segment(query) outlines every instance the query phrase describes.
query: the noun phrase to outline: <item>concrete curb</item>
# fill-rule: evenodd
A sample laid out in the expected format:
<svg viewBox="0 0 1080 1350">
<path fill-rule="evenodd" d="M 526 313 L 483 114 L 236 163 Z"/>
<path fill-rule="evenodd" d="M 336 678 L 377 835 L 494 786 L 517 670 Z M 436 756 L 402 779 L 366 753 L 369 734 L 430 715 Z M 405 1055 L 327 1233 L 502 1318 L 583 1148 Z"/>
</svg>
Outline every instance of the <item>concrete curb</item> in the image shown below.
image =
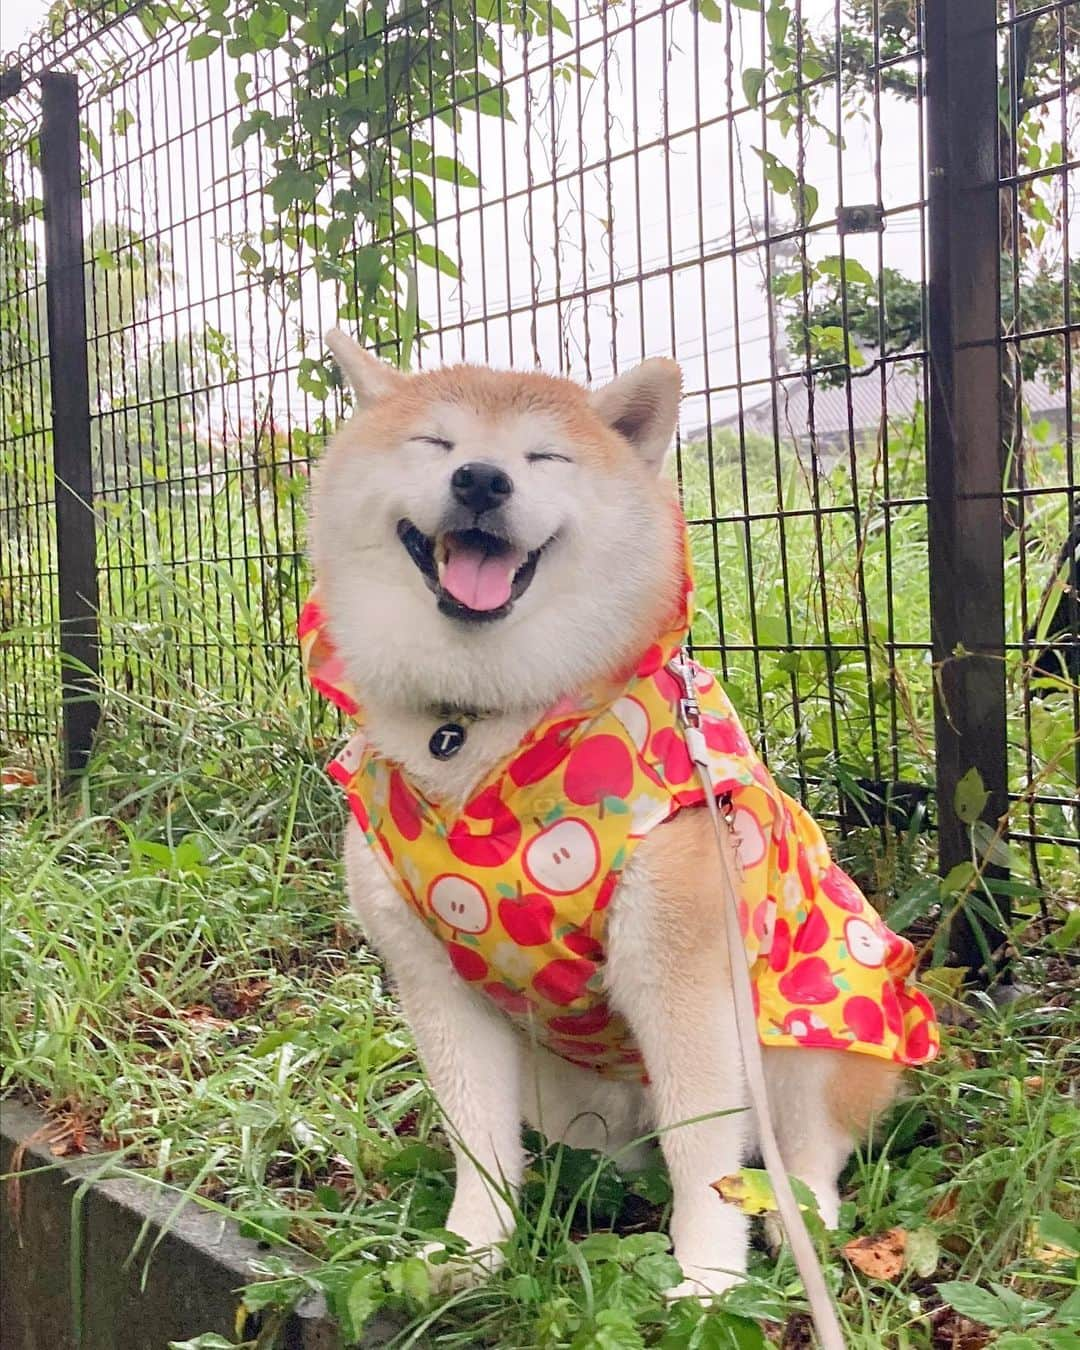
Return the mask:
<svg viewBox="0 0 1080 1350">
<path fill-rule="evenodd" d="M 33 1108 L 11 1101 L 0 1103 L 0 1175 L 11 1172 L 14 1153 L 25 1146 L 19 1173 L 50 1168 L 4 1182 L 0 1190 L 0 1350 L 164 1350 L 170 1340 L 183 1340 L 211 1330 L 232 1338 L 241 1287 L 254 1279 L 251 1263 L 267 1255 L 257 1242 L 241 1237 L 235 1223 L 186 1201 L 177 1208 L 177 1197 L 148 1182 L 123 1179 L 90 1181 L 80 1206 L 81 1222 L 75 1224 L 72 1203 L 78 1189 L 103 1166 L 100 1154 L 58 1160 L 40 1139 L 48 1120 Z M 313 1299 L 290 1317 L 281 1341 L 283 1350 L 341 1350 L 342 1342 L 320 1299 Z M 386 1345 L 396 1327 L 373 1324 L 363 1346 Z M 144 1224 L 149 1232 L 134 1260 L 128 1261 Z M 81 1258 L 73 1277 L 72 1250 L 77 1242 Z M 147 1267 L 147 1255 L 156 1241 L 157 1247 Z"/>
</svg>

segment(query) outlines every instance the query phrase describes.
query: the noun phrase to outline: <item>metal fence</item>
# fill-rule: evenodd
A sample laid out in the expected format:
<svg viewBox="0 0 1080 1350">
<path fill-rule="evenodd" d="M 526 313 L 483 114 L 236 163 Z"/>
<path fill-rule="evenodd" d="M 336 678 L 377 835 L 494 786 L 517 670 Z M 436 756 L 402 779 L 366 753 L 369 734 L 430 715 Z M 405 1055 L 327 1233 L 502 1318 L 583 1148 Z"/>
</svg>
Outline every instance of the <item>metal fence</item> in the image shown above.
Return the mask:
<svg viewBox="0 0 1080 1350">
<path fill-rule="evenodd" d="M 686 385 L 676 459 L 699 575 L 695 650 L 722 673 L 771 762 L 816 808 L 847 826 L 934 823 L 946 868 L 978 849 L 1003 866 L 999 817 L 1039 881 L 1076 877 L 1080 759 L 1075 358 L 1080 286 L 1070 214 L 1080 150 L 1080 7 L 1072 0 L 700 0 L 696 3 L 469 0 L 166 5 L 117 2 L 74 9 L 62 30 L 26 45 L 3 73 L 0 286 L 3 361 L 0 716 L 12 753 L 46 757 L 61 743 L 60 651 L 66 649 L 68 761 L 85 753 L 99 679 L 139 713 L 181 683 L 243 701 L 294 680 L 292 625 L 306 583 L 302 556 L 307 468 L 342 404 L 319 334 L 340 321 L 389 358 L 424 365 L 461 359 L 547 368 L 597 382 L 651 354 L 678 357 Z"/>
</svg>

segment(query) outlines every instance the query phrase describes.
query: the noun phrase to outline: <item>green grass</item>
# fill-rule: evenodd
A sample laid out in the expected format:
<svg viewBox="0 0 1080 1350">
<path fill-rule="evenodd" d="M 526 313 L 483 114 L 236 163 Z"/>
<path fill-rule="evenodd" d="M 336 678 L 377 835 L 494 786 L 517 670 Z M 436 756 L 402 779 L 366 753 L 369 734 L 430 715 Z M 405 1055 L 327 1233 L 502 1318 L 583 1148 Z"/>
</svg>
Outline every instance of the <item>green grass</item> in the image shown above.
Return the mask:
<svg viewBox="0 0 1080 1350">
<path fill-rule="evenodd" d="M 171 674 L 162 664 L 163 695 L 149 706 L 115 690 L 108 699 L 106 731 L 77 799 L 58 802 L 48 784 L 7 793 L 3 803 L 3 978 L 0 1020 L 4 1091 L 35 1100 L 55 1117 L 68 1146 L 114 1149 L 117 1167 L 134 1167 L 205 1204 L 228 1207 L 269 1244 L 264 1280 L 245 1296 L 268 1344 L 276 1318 L 313 1284 L 323 1289 L 349 1338 L 378 1307 L 394 1312 L 402 1328 L 396 1343 L 580 1350 L 643 1346 L 757 1346 L 770 1327 L 794 1336 L 803 1301 L 790 1259 L 754 1252 L 751 1281 L 712 1312 L 691 1301 L 668 1310 L 662 1291 L 676 1276 L 663 1234 L 668 1193 L 661 1166 L 627 1180 L 592 1155 L 537 1148 L 505 1272 L 472 1290 L 437 1298 L 415 1249 L 439 1232 L 450 1200 L 451 1166 L 438 1118 L 380 968 L 345 916 L 337 849 L 342 803 L 321 769 L 333 734 L 294 678 L 253 667 L 261 696 L 242 705 Z M 931 1318 L 941 1282 L 962 1281 L 969 1289 L 945 1291 L 1015 1350 L 1073 1345 L 1080 1326 L 1076 1289 L 1080 1119 L 1075 1096 L 1080 1013 L 1070 1005 L 1072 967 L 1060 926 L 1042 923 L 1017 931 L 1018 976 L 1032 991 L 1010 1006 L 959 1010 L 941 1062 L 913 1076 L 912 1095 L 848 1171 L 843 1234 L 819 1238 L 853 1348 L 949 1345 Z M 920 1264 L 894 1282 L 870 1280 L 851 1269 L 839 1250 L 847 1237 L 897 1226 L 909 1231 Z M 845 855 L 919 873 L 921 846 L 884 857 L 868 836 L 848 842 Z M 300 1251 L 315 1261 L 302 1277 L 290 1272 Z"/>
</svg>

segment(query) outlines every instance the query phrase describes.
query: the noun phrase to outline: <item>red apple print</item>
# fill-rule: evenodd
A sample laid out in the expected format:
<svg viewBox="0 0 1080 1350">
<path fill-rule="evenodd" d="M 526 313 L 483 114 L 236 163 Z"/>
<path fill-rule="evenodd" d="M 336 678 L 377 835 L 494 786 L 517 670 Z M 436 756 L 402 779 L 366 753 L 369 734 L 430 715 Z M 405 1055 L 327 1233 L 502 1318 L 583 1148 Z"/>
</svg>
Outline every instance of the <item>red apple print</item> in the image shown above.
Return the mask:
<svg viewBox="0 0 1080 1350">
<path fill-rule="evenodd" d="M 810 910 L 806 919 L 798 928 L 795 936 L 794 949 L 798 953 L 809 954 L 819 951 L 829 937 L 829 924 L 820 906 L 814 906 Z"/>
<path fill-rule="evenodd" d="M 540 945 L 551 941 L 555 909 L 549 897 L 534 892 L 501 898 L 498 905 L 499 918 L 508 935 L 515 944 L 525 947 Z"/>
<path fill-rule="evenodd" d="M 488 973 L 487 963 L 480 953 L 469 947 L 449 941 L 446 945 L 451 962 L 460 977 L 469 982 L 474 982 L 483 979 Z"/>
<path fill-rule="evenodd" d="M 925 994 L 916 989 L 904 988 L 900 995 L 900 1004 L 905 1016 L 909 1016 L 912 1012 L 916 1012 L 932 1025 L 936 1020 L 936 1015 L 932 1004 Z"/>
<path fill-rule="evenodd" d="M 654 683 L 661 696 L 670 704 L 675 705 L 684 695 L 683 683 L 665 666 L 654 674 Z"/>
<path fill-rule="evenodd" d="M 731 755 L 740 755 L 749 751 L 749 745 L 744 734 L 733 718 L 705 715 L 702 720 L 702 728 L 707 746 L 716 752 Z"/>
<path fill-rule="evenodd" d="M 595 834 L 584 821 L 574 818 L 565 818 L 543 829 L 529 842 L 522 855 L 522 866 L 530 883 L 554 894 L 569 894 L 583 889 L 595 879 L 600 863 L 600 853 Z"/>
<path fill-rule="evenodd" d="M 781 977 L 778 987 L 784 998 L 793 1003 L 822 1004 L 832 1001 L 838 993 L 826 960 L 819 957 L 809 957 L 800 961 Z"/>
<path fill-rule="evenodd" d="M 801 1044 L 809 1047 L 824 1048 L 848 1049 L 852 1042 L 834 1036 L 824 1021 L 812 1010 L 804 1008 L 796 1008 L 789 1012 L 785 1017 L 781 1030 L 795 1039 Z"/>
<path fill-rule="evenodd" d="M 566 1006 L 581 998 L 588 982 L 596 971 L 596 964 L 584 958 L 565 959 L 559 958 L 548 963 L 533 978 L 533 986 L 540 995 L 551 1003 Z"/>
<path fill-rule="evenodd" d="M 644 678 L 654 673 L 663 665 L 664 657 L 663 650 L 657 643 L 648 648 L 639 661 L 636 672 L 638 676 Z"/>
<path fill-rule="evenodd" d="M 650 721 L 647 713 L 640 701 L 630 696 L 625 695 L 613 702 L 611 711 L 629 735 L 636 749 L 641 752 L 647 742 L 650 729 Z"/>
<path fill-rule="evenodd" d="M 739 899 L 737 906 L 737 914 L 741 933 L 746 936 L 749 931 L 750 925 L 750 917 L 748 904 L 745 899 Z"/>
<path fill-rule="evenodd" d="M 915 1064 L 925 1062 L 933 1058 L 936 1052 L 930 1036 L 929 1024 L 925 1022 L 919 1022 L 908 1034 L 904 1048 L 904 1058 L 906 1062 Z"/>
<path fill-rule="evenodd" d="M 786 814 L 782 829 L 778 837 L 775 836 L 775 824 L 774 828 L 774 836 L 776 847 L 776 857 L 777 867 L 781 875 L 785 875 L 788 871 L 790 866 L 790 850 L 789 835 L 794 824 Z"/>
<path fill-rule="evenodd" d="M 776 901 L 771 897 L 767 897 L 765 901 L 759 903 L 754 910 L 751 923 L 752 930 L 761 948 L 770 950 L 776 915 Z"/>
<path fill-rule="evenodd" d="M 599 912 L 607 907 L 616 888 L 619 880 L 618 872 L 612 872 L 605 879 L 597 895 L 593 911 Z"/>
<path fill-rule="evenodd" d="M 511 779 L 518 786 L 524 786 L 540 781 L 556 769 L 570 753 L 571 747 L 568 734 L 577 723 L 576 718 L 557 722 L 547 730 L 541 739 L 525 748 L 509 765 L 508 772 Z"/>
<path fill-rule="evenodd" d="M 633 785 L 633 762 L 629 751 L 622 740 L 613 735 L 598 734 L 584 737 L 570 755 L 565 772 L 564 789 L 568 798 L 578 805 L 591 805 L 601 802 L 607 797 L 626 798 Z"/>
<path fill-rule="evenodd" d="M 881 1045 L 884 1039 L 885 1025 L 882 1008 L 874 999 L 860 995 L 849 998 L 844 1005 L 843 1014 L 845 1023 L 852 1031 L 858 1040 L 866 1044 Z"/>
<path fill-rule="evenodd" d="M 579 929 L 564 936 L 563 941 L 565 946 L 576 955 L 585 957 L 596 962 L 602 958 L 604 949 L 600 942 Z"/>
<path fill-rule="evenodd" d="M 665 782 L 668 786 L 685 784 L 693 776 L 693 766 L 685 742 L 680 734 L 668 726 L 657 732 L 652 738 L 651 749 L 653 756 L 661 762 Z"/>
<path fill-rule="evenodd" d="M 419 808 L 414 795 L 407 787 L 399 771 L 395 770 L 390 774 L 389 797 L 389 807 L 391 816 L 399 832 L 409 841 L 415 841 L 422 833 L 422 822 Z"/>
<path fill-rule="evenodd" d="M 547 1042 L 548 1048 L 561 1056 L 576 1056 L 576 1062 L 582 1062 L 585 1058 L 596 1059 L 608 1054 L 608 1047 L 601 1042 L 577 1041 L 565 1041 L 558 1037 L 552 1037 Z"/>
<path fill-rule="evenodd" d="M 485 867 L 498 867 L 505 863 L 515 852 L 521 840 L 521 825 L 501 800 L 496 786 L 482 791 L 465 806 L 462 814 L 449 832 L 447 843 L 452 853 L 462 861 L 474 866 Z M 490 822 L 489 830 L 473 833 L 467 820 Z"/>
<path fill-rule="evenodd" d="M 885 965 L 891 972 L 901 975 L 906 975 L 913 967 L 915 963 L 915 951 L 911 942 L 886 927 L 883 931 L 887 944 L 887 950 L 885 960 Z"/>
<path fill-rule="evenodd" d="M 598 1034 L 610 1023 L 612 1014 L 607 1004 L 600 1003 L 581 1013 L 554 1017 L 548 1021 L 549 1028 L 558 1034 L 565 1036 L 588 1036 Z"/>
<path fill-rule="evenodd" d="M 903 1017 L 897 995 L 895 983 L 890 980 L 886 980 L 881 989 L 881 1002 L 887 1028 L 893 1035 L 900 1035 L 903 1025 Z"/>
<path fill-rule="evenodd" d="M 852 958 L 861 965 L 870 968 L 877 968 L 883 964 L 888 945 L 886 938 L 883 934 L 887 932 L 879 919 L 872 923 L 865 918 L 848 918 L 844 926 L 845 941 Z"/>
<path fill-rule="evenodd" d="M 777 918 L 775 925 L 769 959 L 771 969 L 775 972 L 784 971 L 787 967 L 792 947 L 791 930 L 787 921 L 783 918 Z"/>
<path fill-rule="evenodd" d="M 488 982 L 483 987 L 483 992 L 507 1013 L 515 1015 L 522 1015 L 528 1013 L 532 1005 L 525 995 L 499 982 Z"/>
<path fill-rule="evenodd" d="M 743 868 L 751 868 L 761 863 L 765 857 L 767 849 L 765 834 L 755 814 L 745 807 L 737 807 L 730 817 L 731 828 L 734 834 L 739 862 Z"/>
<path fill-rule="evenodd" d="M 490 911 L 486 897 L 481 888 L 469 879 L 452 874 L 443 874 L 433 880 L 428 889 L 427 901 L 431 912 L 452 930 L 476 935 L 485 932 L 490 924 Z"/>
<path fill-rule="evenodd" d="M 867 902 L 852 880 L 834 863 L 829 868 L 820 879 L 821 888 L 832 902 L 848 913 L 861 914 Z"/>
<path fill-rule="evenodd" d="M 815 881 L 808 853 L 805 847 L 800 843 L 798 847 L 797 858 L 797 869 L 804 894 L 807 899 L 813 899 L 815 892 Z"/>
</svg>

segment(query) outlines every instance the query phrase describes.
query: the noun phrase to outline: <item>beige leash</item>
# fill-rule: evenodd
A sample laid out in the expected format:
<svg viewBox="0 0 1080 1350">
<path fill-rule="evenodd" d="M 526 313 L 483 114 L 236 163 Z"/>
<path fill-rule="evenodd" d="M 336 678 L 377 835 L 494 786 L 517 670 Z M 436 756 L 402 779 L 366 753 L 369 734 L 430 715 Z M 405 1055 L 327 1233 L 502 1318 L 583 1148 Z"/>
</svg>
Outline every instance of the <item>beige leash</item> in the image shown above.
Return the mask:
<svg viewBox="0 0 1080 1350">
<path fill-rule="evenodd" d="M 822 1350 L 846 1350 L 841 1329 L 819 1260 L 783 1165 L 769 1110 L 761 1046 L 759 1042 L 748 963 L 739 957 L 745 947 L 737 916 L 737 898 L 729 869 L 725 843 L 727 828 L 716 802 L 692 668 L 682 654 L 670 664 L 684 690 L 679 709 L 686 743 L 705 791 L 705 803 L 714 827 L 720 857 L 728 957 L 739 1041 L 750 1099 L 757 1121 L 761 1150 L 781 1218 L 810 1307 L 811 1314 Z"/>
</svg>

